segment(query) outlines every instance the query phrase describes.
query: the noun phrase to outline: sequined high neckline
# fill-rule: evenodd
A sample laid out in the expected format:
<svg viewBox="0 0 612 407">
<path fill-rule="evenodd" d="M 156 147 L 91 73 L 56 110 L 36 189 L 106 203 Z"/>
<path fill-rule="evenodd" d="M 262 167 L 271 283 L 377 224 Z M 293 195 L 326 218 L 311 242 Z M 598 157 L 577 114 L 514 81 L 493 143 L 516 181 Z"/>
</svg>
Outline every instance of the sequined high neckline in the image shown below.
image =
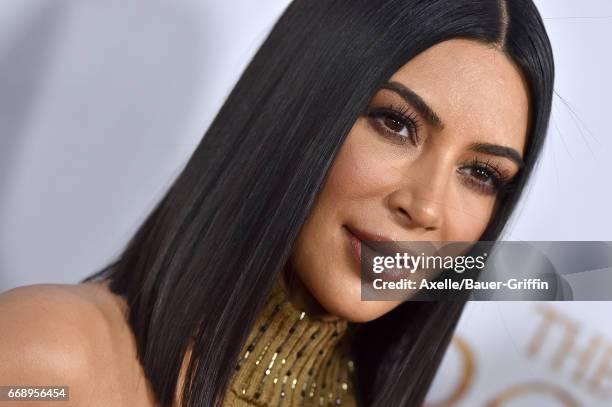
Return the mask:
<svg viewBox="0 0 612 407">
<path fill-rule="evenodd" d="M 292 304 L 282 283 L 278 279 L 244 346 L 236 366 L 236 370 L 224 403 L 224 407 L 255 406 L 356 406 L 352 384 L 354 367 L 349 352 L 352 330 L 348 321 L 341 319 L 326 320 L 312 317 Z"/>
</svg>

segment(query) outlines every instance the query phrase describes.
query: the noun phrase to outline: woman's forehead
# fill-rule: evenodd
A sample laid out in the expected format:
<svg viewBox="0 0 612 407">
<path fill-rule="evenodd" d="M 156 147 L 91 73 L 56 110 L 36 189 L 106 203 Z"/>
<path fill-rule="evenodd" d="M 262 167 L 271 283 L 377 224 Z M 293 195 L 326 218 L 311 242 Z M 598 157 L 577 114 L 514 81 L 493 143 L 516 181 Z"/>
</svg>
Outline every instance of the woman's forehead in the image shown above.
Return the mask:
<svg viewBox="0 0 612 407">
<path fill-rule="evenodd" d="M 420 96 L 440 118 L 447 129 L 453 132 L 464 132 L 474 137 L 486 138 L 488 142 L 494 142 L 508 145 L 522 152 L 528 124 L 528 115 L 529 103 L 528 88 L 520 71 L 505 53 L 491 45 L 481 43 L 475 40 L 453 39 L 435 45 L 422 52 L 403 66 L 389 80 L 399 82 Z"/>
</svg>

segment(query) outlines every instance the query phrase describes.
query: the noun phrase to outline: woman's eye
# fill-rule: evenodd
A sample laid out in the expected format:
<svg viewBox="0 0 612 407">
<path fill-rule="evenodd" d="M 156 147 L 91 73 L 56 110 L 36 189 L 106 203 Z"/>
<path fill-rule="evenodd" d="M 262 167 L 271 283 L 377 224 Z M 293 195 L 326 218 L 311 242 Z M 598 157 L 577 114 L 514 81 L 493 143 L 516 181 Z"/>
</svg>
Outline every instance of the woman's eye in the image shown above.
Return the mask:
<svg viewBox="0 0 612 407">
<path fill-rule="evenodd" d="M 472 176 L 481 182 L 486 183 L 492 183 L 492 175 L 487 171 L 483 169 L 479 168 L 474 168 L 476 169 L 472 169 Z"/>
<path fill-rule="evenodd" d="M 401 121 L 391 117 L 387 117 L 382 119 L 385 126 L 391 130 L 405 137 L 409 136 L 409 131 L 406 125 L 402 122 Z"/>
<path fill-rule="evenodd" d="M 418 140 L 417 136 L 418 124 L 414 118 L 406 117 L 398 112 L 393 112 L 386 109 L 372 111 L 369 115 L 376 128 L 386 136 L 391 137 L 403 143 L 406 142 L 410 142 L 417 144 Z"/>
<path fill-rule="evenodd" d="M 506 183 L 505 178 L 501 171 L 489 165 L 473 165 L 464 167 L 458 169 L 458 171 L 462 176 L 468 186 L 474 189 L 478 192 L 491 195 L 497 193 L 503 186 Z"/>
</svg>

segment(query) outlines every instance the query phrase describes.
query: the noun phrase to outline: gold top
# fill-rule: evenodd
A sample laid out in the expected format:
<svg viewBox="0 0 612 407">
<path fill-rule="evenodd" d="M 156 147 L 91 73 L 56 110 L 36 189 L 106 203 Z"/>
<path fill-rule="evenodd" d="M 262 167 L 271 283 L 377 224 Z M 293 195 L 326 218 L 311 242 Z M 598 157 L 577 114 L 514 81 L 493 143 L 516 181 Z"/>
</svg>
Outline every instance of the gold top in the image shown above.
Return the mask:
<svg viewBox="0 0 612 407">
<path fill-rule="evenodd" d="M 223 403 L 224 407 L 267 406 L 356 406 L 352 384 L 354 367 L 349 355 L 351 331 L 348 321 L 339 318 L 332 320 L 315 318 L 296 308 L 289 300 L 285 287 L 279 278 L 276 283 L 246 342 L 236 365 L 236 369 Z"/>
</svg>

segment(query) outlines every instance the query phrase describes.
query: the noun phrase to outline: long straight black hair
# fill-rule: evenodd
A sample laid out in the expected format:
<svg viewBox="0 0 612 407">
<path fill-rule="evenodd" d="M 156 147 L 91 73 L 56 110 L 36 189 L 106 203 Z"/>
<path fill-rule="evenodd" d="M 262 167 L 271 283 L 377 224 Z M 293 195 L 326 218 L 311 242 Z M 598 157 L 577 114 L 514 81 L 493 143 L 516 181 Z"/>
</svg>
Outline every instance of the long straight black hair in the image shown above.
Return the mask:
<svg viewBox="0 0 612 407">
<path fill-rule="evenodd" d="M 234 363 L 273 283 L 288 261 L 292 246 L 313 205 L 340 146 L 369 101 L 389 77 L 421 51 L 450 38 L 472 39 L 503 49 L 522 72 L 530 92 L 530 118 L 524 158 L 526 165 L 518 174 L 513 189 L 498 198 L 494 214 L 481 240 L 497 240 L 512 211 L 541 150 L 550 113 L 554 76 L 552 50 L 540 16 L 531 0 L 295 0 L 289 5 L 233 89 L 181 173 L 120 254 L 110 265 L 82 281 L 110 280 L 111 291 L 125 298 L 129 306 L 129 322 L 136 338 L 139 358 L 160 404 L 173 404 L 179 372 L 188 347 L 192 348 L 180 404 L 186 407 L 219 405 L 233 372 Z M 353 346 L 359 403 L 369 406 L 416 406 L 422 404 L 465 303 L 406 302 L 382 317 L 359 326 Z"/>
</svg>

